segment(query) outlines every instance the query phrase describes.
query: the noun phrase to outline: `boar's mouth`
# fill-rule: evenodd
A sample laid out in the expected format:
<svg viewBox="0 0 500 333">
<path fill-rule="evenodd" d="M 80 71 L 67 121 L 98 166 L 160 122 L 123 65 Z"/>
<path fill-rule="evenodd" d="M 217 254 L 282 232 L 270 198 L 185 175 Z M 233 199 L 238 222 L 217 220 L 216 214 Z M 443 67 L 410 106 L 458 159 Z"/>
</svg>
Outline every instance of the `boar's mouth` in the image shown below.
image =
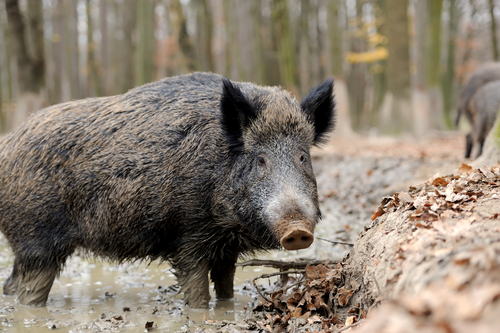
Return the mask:
<svg viewBox="0 0 500 333">
<path fill-rule="evenodd" d="M 314 239 L 313 230 L 314 232 L 314 223 L 304 218 L 297 219 L 295 215 L 293 220 L 286 218 L 277 223 L 277 232 L 280 243 L 286 250 L 298 250 L 307 248 L 313 243 Z"/>
</svg>

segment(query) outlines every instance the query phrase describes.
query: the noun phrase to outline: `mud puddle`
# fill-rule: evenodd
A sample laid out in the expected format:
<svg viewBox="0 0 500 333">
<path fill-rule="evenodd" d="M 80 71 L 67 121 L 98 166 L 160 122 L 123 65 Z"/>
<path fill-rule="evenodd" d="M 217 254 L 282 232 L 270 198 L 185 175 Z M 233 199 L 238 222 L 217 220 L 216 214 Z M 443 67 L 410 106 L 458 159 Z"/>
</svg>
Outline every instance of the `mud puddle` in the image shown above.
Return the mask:
<svg viewBox="0 0 500 333">
<path fill-rule="evenodd" d="M 209 310 L 194 310 L 183 306 L 182 295 L 177 288 L 175 279 L 168 264 L 161 264 L 154 262 L 148 265 L 144 263 L 125 264 L 116 266 L 107 262 L 75 256 L 69 260 L 65 269 L 53 285 L 46 307 L 35 308 L 20 305 L 14 296 L 0 296 L 0 330 L 4 332 L 47 332 L 55 329 L 60 332 L 118 331 L 129 332 L 144 332 L 146 323 L 151 321 L 154 328 L 164 332 L 186 330 L 207 321 L 238 320 L 243 316 L 246 309 L 251 309 L 257 299 L 256 293 L 248 280 L 261 274 L 276 271 L 269 268 L 252 267 L 238 268 L 235 279 L 235 301 L 216 301 L 212 290 L 212 299 Z M 2 281 L 10 272 L 12 263 L 8 260 L 1 260 L 1 269 Z M 1 258 L 7 259 L 5 246 Z"/>
</svg>

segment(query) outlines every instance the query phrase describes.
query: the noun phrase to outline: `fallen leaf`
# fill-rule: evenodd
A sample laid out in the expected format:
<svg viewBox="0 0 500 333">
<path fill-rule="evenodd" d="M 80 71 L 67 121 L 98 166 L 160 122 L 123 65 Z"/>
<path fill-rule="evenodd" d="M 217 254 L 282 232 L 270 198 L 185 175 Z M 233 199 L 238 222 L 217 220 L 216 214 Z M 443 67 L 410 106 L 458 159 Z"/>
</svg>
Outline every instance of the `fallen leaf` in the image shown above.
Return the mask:
<svg viewBox="0 0 500 333">
<path fill-rule="evenodd" d="M 469 172 L 472 168 L 472 167 L 466 164 L 462 163 L 462 164 L 459 168 L 458 172 L 461 173 L 469 173 Z"/>
<path fill-rule="evenodd" d="M 353 290 L 348 289 L 344 287 L 342 287 L 337 291 L 339 305 L 342 307 L 346 306 L 350 299 L 353 294 Z"/>
</svg>

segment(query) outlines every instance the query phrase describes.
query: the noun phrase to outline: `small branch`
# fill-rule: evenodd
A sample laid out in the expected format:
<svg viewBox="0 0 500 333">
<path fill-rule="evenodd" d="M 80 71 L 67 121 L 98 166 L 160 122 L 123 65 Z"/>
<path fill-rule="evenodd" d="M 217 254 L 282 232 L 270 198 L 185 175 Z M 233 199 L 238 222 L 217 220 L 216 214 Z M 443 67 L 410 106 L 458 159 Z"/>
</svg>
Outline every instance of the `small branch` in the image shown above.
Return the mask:
<svg viewBox="0 0 500 333">
<path fill-rule="evenodd" d="M 260 296 L 265 300 L 272 303 L 272 301 L 263 295 L 257 286 L 255 282 L 257 279 L 268 278 L 275 276 L 293 274 L 304 274 L 306 270 L 291 270 L 293 271 L 288 270 L 288 271 L 277 272 L 268 274 L 263 274 L 257 277 L 252 280 L 252 283 L 255 288 Z"/>
<path fill-rule="evenodd" d="M 363 320 L 361 320 L 355 323 L 344 327 L 337 332 L 339 333 L 343 331 L 345 331 L 350 328 L 360 325 L 362 322 L 363 324 Z"/>
<path fill-rule="evenodd" d="M 241 263 L 237 263 L 236 266 L 244 267 L 249 266 L 258 266 L 271 267 L 282 270 L 297 269 L 304 269 L 309 266 L 312 266 L 326 263 L 327 264 L 336 264 L 340 261 L 330 260 L 323 261 L 321 260 L 304 260 L 292 262 L 288 262 L 272 260 L 263 260 L 255 259 L 251 260 Z"/>
<path fill-rule="evenodd" d="M 333 241 L 319 237 L 316 237 L 317 239 L 328 242 L 334 244 L 339 244 L 343 245 L 354 246 L 354 244 L 353 243 L 338 241 Z"/>
<path fill-rule="evenodd" d="M 269 278 L 275 276 L 290 274 L 303 274 L 307 271 L 303 270 L 287 270 L 289 271 L 284 271 L 267 274 L 263 274 L 259 276 L 254 279 L 255 280 L 263 278 Z"/>
</svg>

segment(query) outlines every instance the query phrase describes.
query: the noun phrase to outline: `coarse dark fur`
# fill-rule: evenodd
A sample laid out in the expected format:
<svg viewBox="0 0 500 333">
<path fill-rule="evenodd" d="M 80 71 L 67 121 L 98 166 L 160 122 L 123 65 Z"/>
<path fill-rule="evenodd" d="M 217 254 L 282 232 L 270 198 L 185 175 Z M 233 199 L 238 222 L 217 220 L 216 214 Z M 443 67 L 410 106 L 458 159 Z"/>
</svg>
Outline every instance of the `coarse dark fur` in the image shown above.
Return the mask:
<svg viewBox="0 0 500 333">
<path fill-rule="evenodd" d="M 310 163 L 309 148 L 321 143 L 334 125 L 333 79 L 312 90 L 299 107 L 291 94 L 277 87 L 262 87 L 247 83 L 234 83 L 215 74 L 196 73 L 170 78 L 136 88 L 123 95 L 74 101 L 40 110 L 0 143 L 0 227 L 15 253 L 13 272 L 4 285 L 4 294 L 17 294 L 22 304 L 44 305 L 54 279 L 63 267 L 66 260 L 77 248 L 117 262 L 162 259 L 171 262 L 188 303 L 194 307 L 206 307 L 210 298 L 208 273 L 214 282 L 217 298 L 233 298 L 234 264 L 239 256 L 256 251 L 279 248 L 279 233 L 269 215 L 286 221 L 286 216 L 301 214 L 314 227 L 320 216 L 315 178 Z M 290 187 L 298 196 L 281 203 L 277 194 Z M 307 206 L 296 198 L 311 198 Z"/>
<path fill-rule="evenodd" d="M 493 81 L 489 82 L 479 89 L 473 97 L 470 103 L 470 109 L 472 113 L 471 142 L 471 158 L 474 159 L 478 158 L 481 154 L 486 137 L 493 126 L 500 108 L 500 80 L 498 81 Z"/>
<path fill-rule="evenodd" d="M 483 65 L 473 73 L 462 90 L 460 96 L 459 105 L 455 122 L 455 126 L 458 126 L 459 121 L 462 114 L 464 115 L 473 128 L 474 126 L 474 110 L 471 109 L 470 105 L 473 98 L 479 89 L 489 82 L 500 80 L 500 63 L 489 63 Z M 465 158 L 470 158 L 472 147 L 472 134 L 469 134 L 466 138 L 466 147 Z"/>
</svg>

